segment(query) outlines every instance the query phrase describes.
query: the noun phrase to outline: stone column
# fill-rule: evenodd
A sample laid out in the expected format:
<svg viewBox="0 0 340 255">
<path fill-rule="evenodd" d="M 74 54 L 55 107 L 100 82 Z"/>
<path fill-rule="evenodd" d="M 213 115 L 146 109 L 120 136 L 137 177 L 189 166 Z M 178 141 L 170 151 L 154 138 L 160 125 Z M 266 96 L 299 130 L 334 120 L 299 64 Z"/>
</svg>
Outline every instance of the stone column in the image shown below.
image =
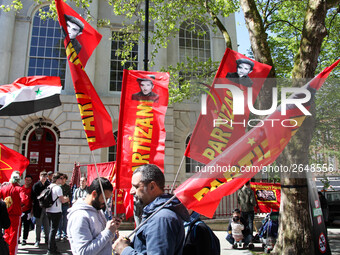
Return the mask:
<svg viewBox="0 0 340 255">
<path fill-rule="evenodd" d="M 9 74 L 11 59 L 12 46 L 14 26 L 15 24 L 15 12 L 13 11 L 7 12 L 7 13 L 1 10 L 0 11 L 0 29 L 1 33 L 0 40 L 0 83 L 1 85 L 10 83 L 9 82 Z M 6 5 L 11 3 L 11 0 L 5 0 L 2 4 Z"/>
</svg>

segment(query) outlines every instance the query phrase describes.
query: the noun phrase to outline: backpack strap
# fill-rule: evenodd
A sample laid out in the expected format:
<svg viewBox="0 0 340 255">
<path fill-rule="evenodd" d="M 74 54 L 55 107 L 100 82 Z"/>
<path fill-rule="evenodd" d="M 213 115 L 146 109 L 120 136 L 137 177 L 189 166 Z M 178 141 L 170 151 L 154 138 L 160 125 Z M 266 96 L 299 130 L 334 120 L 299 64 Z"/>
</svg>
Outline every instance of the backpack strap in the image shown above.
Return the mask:
<svg viewBox="0 0 340 255">
<path fill-rule="evenodd" d="M 52 190 L 54 186 L 57 186 L 55 185 L 52 186 L 47 188 L 50 188 L 52 193 L 52 200 L 53 198 L 53 191 Z M 59 197 L 57 195 L 57 197 L 54 201 L 53 199 L 53 204 L 56 202 Z M 53 206 L 53 205 L 52 204 L 52 206 Z"/>
</svg>

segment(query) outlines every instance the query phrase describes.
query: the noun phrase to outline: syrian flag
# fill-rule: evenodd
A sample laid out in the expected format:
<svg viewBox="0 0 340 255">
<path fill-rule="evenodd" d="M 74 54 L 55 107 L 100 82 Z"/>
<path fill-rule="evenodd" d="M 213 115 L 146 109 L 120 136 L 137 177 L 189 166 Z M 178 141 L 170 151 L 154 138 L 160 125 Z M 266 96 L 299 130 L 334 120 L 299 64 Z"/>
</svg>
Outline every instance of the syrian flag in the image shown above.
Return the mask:
<svg viewBox="0 0 340 255">
<path fill-rule="evenodd" d="M 50 76 L 31 76 L 27 77 L 23 77 L 18 79 L 11 84 L 7 85 L 0 85 L 0 116 L 16 116 L 34 113 L 39 111 L 56 107 L 61 105 L 60 99 L 61 85 L 60 77 Z"/>
</svg>

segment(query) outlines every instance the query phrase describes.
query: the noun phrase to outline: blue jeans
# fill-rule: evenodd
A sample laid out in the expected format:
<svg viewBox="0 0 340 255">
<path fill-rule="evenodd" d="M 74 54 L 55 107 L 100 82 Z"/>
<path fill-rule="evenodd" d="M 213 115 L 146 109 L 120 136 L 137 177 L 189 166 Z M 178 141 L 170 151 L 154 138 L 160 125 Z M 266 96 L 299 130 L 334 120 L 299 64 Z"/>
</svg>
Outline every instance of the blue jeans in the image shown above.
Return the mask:
<svg viewBox="0 0 340 255">
<path fill-rule="evenodd" d="M 245 245 L 248 245 L 252 240 L 252 235 L 248 234 L 250 235 L 247 235 L 247 236 L 243 238 L 242 243 L 243 241 Z M 232 235 L 233 234 L 229 234 L 226 236 L 226 240 L 232 245 L 233 245 L 235 240 L 234 239 Z"/>
<path fill-rule="evenodd" d="M 63 204 L 62 207 L 62 217 L 61 217 L 58 229 L 57 236 L 60 237 L 67 237 L 66 231 L 67 225 L 67 214 L 68 214 L 67 210 L 69 209 L 69 205 L 67 204 Z"/>
<path fill-rule="evenodd" d="M 241 212 L 241 217 L 245 220 L 247 221 L 249 230 L 251 235 L 253 235 L 253 229 L 254 215 L 254 211 L 249 211 L 251 212 Z"/>
<path fill-rule="evenodd" d="M 48 249 L 50 252 L 54 252 L 57 251 L 56 239 L 55 241 L 55 239 L 59 224 L 62 214 L 63 213 L 47 213 L 50 223 L 50 228 L 48 244 Z"/>
</svg>

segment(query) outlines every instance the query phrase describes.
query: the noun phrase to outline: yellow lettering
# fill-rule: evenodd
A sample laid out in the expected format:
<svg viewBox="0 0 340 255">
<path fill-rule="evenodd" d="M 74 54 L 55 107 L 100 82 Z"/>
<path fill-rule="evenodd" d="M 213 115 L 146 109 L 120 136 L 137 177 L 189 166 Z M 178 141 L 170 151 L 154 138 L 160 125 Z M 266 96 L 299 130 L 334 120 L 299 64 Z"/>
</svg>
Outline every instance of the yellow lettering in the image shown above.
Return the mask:
<svg viewBox="0 0 340 255">
<path fill-rule="evenodd" d="M 227 144 L 211 140 L 209 140 L 208 142 L 208 146 L 209 144 L 214 150 L 220 154 L 221 152 L 222 154 L 222 149 L 227 146 L 225 145 Z"/>
<path fill-rule="evenodd" d="M 213 137 L 217 139 L 226 143 L 228 143 L 229 139 L 231 135 L 231 133 L 229 132 L 222 132 L 224 131 L 216 127 L 212 130 L 211 137 Z M 224 138 L 227 137 L 228 139 Z"/>
<path fill-rule="evenodd" d="M 93 116 L 93 112 L 92 110 L 88 110 L 88 109 L 92 109 L 92 104 L 90 103 L 86 104 L 83 105 L 79 104 L 78 105 L 80 112 L 80 113 L 82 117 L 85 116 Z"/>
<path fill-rule="evenodd" d="M 139 150 L 143 150 L 150 151 L 150 147 L 146 146 L 143 146 L 141 145 L 137 142 L 133 142 L 133 152 L 137 152 Z"/>
<path fill-rule="evenodd" d="M 84 127 L 85 130 L 91 131 L 95 131 L 95 127 L 91 125 L 92 124 L 90 123 L 94 121 L 94 117 L 92 116 L 93 117 L 83 118 L 82 120 Z"/>
<path fill-rule="evenodd" d="M 224 184 L 224 183 L 220 181 L 217 179 L 216 179 L 210 183 L 211 187 L 210 191 L 212 191 L 216 189 L 220 186 Z"/>
<path fill-rule="evenodd" d="M 153 118 L 142 118 L 144 119 L 137 118 L 135 124 L 141 126 L 146 126 L 144 127 L 152 128 L 153 127 L 151 123 L 152 120 L 153 122 Z"/>
<path fill-rule="evenodd" d="M 213 160 L 215 158 L 215 154 L 214 150 L 213 150 L 210 148 L 206 148 L 203 153 L 202 155 L 206 157 L 211 160 Z"/>
<path fill-rule="evenodd" d="M 145 137 L 148 138 L 150 138 L 151 140 L 152 136 L 152 128 L 148 129 L 148 132 L 146 132 L 141 128 L 137 126 L 135 128 L 134 136 L 137 137 L 138 135 L 139 134 L 140 134 Z"/>
<path fill-rule="evenodd" d="M 132 156 L 132 163 L 137 163 L 148 164 L 149 162 L 150 155 L 148 154 L 143 155 L 139 153 L 133 153 Z"/>
<path fill-rule="evenodd" d="M 137 111 L 136 115 L 138 116 L 153 117 L 152 106 L 148 105 L 141 104 L 137 106 L 137 110 L 138 109 L 141 111 Z"/>
<path fill-rule="evenodd" d="M 209 192 L 209 188 L 205 187 L 203 188 L 193 196 L 199 201 L 204 197 L 204 195 L 208 193 Z"/>
</svg>

